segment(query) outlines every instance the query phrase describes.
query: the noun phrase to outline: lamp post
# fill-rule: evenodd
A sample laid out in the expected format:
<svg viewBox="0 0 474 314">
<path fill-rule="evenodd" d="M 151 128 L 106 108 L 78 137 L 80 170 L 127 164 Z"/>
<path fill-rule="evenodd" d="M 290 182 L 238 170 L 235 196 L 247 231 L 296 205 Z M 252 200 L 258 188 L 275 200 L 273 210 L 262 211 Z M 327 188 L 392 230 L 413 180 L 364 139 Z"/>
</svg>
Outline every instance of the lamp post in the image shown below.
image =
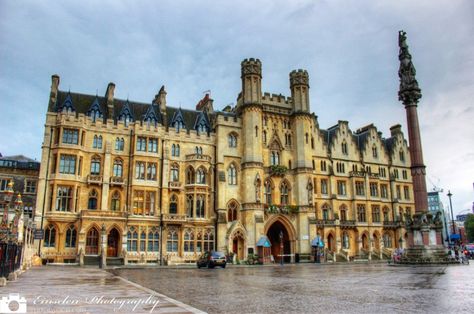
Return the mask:
<svg viewBox="0 0 474 314">
<path fill-rule="evenodd" d="M 452 194 L 449 189 L 447 195 L 449 198 L 451 214 L 452 222 L 452 228 L 453 234 L 456 234 L 455 226 L 454 221 L 453 210 L 451 196 L 452 198 Z"/>
<path fill-rule="evenodd" d="M 280 239 L 280 263 L 282 267 L 283 265 L 284 252 L 283 235 L 283 231 L 280 231 L 279 237 Z"/>
</svg>

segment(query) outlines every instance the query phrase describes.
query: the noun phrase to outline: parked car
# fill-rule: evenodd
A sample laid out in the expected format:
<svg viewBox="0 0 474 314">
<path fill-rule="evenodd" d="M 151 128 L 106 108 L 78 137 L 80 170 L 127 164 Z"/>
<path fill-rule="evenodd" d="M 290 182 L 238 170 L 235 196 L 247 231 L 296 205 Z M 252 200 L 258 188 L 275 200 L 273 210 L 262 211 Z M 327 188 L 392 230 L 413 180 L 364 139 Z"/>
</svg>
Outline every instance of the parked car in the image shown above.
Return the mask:
<svg viewBox="0 0 474 314">
<path fill-rule="evenodd" d="M 199 258 L 196 263 L 198 268 L 204 267 L 213 268 L 216 266 L 220 266 L 223 268 L 227 267 L 226 266 L 226 258 L 225 254 L 221 252 L 216 251 L 208 252 L 210 251 L 203 253 Z"/>
<path fill-rule="evenodd" d="M 468 258 L 473 259 L 474 259 L 474 244 L 467 244 L 465 247 L 468 252 L 469 255 Z"/>
</svg>

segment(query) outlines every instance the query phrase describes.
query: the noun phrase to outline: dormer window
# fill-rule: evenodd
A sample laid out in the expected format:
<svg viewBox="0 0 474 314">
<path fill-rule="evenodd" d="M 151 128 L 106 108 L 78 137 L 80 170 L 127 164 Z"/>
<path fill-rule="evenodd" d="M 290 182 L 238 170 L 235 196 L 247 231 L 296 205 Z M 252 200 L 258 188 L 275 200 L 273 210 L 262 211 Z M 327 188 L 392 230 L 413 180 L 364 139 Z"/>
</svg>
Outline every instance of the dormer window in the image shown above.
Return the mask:
<svg viewBox="0 0 474 314">
<path fill-rule="evenodd" d="M 207 133 L 207 127 L 205 123 L 203 122 L 202 122 L 198 124 L 197 128 L 197 132 L 198 134 Z"/>
</svg>

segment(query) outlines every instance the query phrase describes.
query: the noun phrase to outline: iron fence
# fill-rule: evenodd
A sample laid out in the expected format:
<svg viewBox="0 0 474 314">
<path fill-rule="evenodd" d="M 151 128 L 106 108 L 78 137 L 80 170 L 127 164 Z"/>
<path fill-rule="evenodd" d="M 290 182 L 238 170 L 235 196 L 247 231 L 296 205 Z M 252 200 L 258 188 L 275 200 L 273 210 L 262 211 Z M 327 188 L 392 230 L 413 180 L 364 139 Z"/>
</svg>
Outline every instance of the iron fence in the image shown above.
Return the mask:
<svg viewBox="0 0 474 314">
<path fill-rule="evenodd" d="M 22 245 L 4 242 L 0 242 L 0 277 L 8 278 L 9 274 L 15 271 L 21 267 L 21 263 Z"/>
</svg>

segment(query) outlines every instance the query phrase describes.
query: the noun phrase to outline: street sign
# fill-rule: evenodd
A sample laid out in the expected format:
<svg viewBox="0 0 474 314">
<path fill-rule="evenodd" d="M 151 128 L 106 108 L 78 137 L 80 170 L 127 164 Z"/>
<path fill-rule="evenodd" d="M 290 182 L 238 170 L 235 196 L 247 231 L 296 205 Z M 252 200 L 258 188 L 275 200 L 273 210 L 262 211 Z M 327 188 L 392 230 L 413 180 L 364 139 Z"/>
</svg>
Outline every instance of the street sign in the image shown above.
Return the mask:
<svg viewBox="0 0 474 314">
<path fill-rule="evenodd" d="M 34 239 L 37 240 L 37 239 L 42 240 L 44 236 L 44 230 L 42 229 L 35 229 L 34 234 Z"/>
</svg>

